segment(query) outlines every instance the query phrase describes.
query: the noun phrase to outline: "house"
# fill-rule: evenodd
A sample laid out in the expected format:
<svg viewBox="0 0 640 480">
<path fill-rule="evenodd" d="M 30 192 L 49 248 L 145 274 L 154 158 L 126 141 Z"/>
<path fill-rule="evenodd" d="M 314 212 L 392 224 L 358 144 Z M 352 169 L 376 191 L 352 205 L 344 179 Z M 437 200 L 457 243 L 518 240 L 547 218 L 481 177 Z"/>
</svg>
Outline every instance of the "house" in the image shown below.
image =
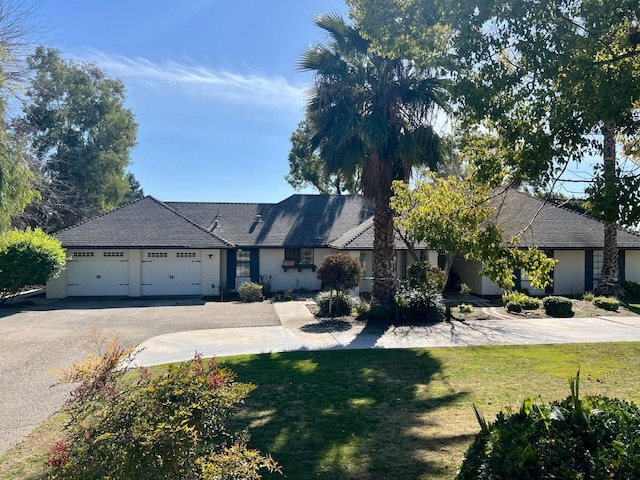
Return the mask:
<svg viewBox="0 0 640 480">
<path fill-rule="evenodd" d="M 321 286 L 314 269 L 327 254 L 342 251 L 360 260 L 365 272 L 360 292 L 370 291 L 373 238 L 373 207 L 360 196 L 302 195 L 295 194 L 278 203 L 162 202 L 150 196 L 54 234 L 68 251 L 67 269 L 47 283 L 47 297 L 54 298 L 73 296 L 120 296 L 217 295 L 226 289 L 235 290 L 244 282 L 270 278 L 273 290 L 300 289 L 318 290 Z M 515 191 L 509 191 L 500 208 L 500 222 L 505 230 L 505 239 L 525 228 L 536 211 L 537 216 L 523 238 L 521 246 L 538 246 L 559 260 L 554 275 L 553 294 L 570 294 L 591 290 L 598 279 L 603 239 L 602 224 L 579 214 Z M 619 235 L 621 276 L 629 280 L 640 281 L 640 237 L 620 229 Z M 480 275 L 481 264 L 460 258 L 454 264 L 453 271 L 474 293 L 486 295 L 501 294 L 499 287 Z M 396 240 L 396 266 L 398 279 L 403 279 L 412 260 L 403 242 Z M 421 259 L 438 263 L 438 252 L 417 248 Z M 519 286 L 528 287 L 526 272 L 515 272 Z"/>
</svg>

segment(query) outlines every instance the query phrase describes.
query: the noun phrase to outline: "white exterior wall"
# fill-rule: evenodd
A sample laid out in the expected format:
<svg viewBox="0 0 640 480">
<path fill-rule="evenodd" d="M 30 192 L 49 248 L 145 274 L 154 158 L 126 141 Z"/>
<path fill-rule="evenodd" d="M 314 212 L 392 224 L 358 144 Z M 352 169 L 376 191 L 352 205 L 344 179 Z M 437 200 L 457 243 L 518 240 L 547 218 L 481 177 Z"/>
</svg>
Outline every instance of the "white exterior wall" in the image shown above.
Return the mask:
<svg viewBox="0 0 640 480">
<path fill-rule="evenodd" d="M 559 261 L 554 270 L 554 277 L 553 290 L 554 294 L 563 295 L 569 295 L 578 294 L 584 292 L 585 286 L 585 254 L 584 250 L 554 250 L 554 258 Z"/>
<path fill-rule="evenodd" d="M 479 273 L 482 268 L 482 264 L 480 262 L 472 260 L 466 260 L 460 257 L 455 258 L 452 268 L 460 278 L 461 283 L 465 283 L 470 288 L 472 293 L 481 295 L 486 293 L 483 291 L 484 285 L 483 277 L 481 277 Z M 437 263 L 437 251 L 436 253 L 436 265 Z M 430 253 L 430 260 L 431 258 L 431 252 Z"/>
<path fill-rule="evenodd" d="M 500 286 L 493 282 L 487 277 L 483 275 L 482 280 L 482 295 L 502 295 L 503 292 Z"/>
<path fill-rule="evenodd" d="M 142 294 L 142 289 L 141 285 L 142 281 L 142 270 L 141 266 L 142 258 L 142 250 L 138 249 L 132 249 L 128 251 L 129 257 L 129 297 L 140 297 Z"/>
<path fill-rule="evenodd" d="M 272 276 L 272 290 L 276 291 L 281 290 L 293 290 L 301 288 L 306 288 L 312 290 L 320 290 L 321 283 L 311 268 L 303 268 L 299 270 L 297 267 L 288 267 L 286 273 L 282 266 L 284 258 L 285 249 L 277 248 L 260 250 L 260 274 Z M 314 264 L 317 265 L 321 263 L 325 256 L 338 251 L 326 248 L 314 248 Z"/>
<path fill-rule="evenodd" d="M 47 280 L 46 285 L 46 299 L 66 298 L 66 283 L 67 285 L 66 266 L 62 271 L 60 271 L 57 277 L 51 277 Z"/>
<path fill-rule="evenodd" d="M 220 290 L 220 260 L 225 252 L 224 250 L 203 250 L 201 258 L 202 263 L 201 274 L 201 294 L 204 296 L 210 296 L 219 294 Z"/>
<path fill-rule="evenodd" d="M 640 251 L 630 250 L 625 251 L 625 278 L 627 281 L 640 282 Z"/>
</svg>

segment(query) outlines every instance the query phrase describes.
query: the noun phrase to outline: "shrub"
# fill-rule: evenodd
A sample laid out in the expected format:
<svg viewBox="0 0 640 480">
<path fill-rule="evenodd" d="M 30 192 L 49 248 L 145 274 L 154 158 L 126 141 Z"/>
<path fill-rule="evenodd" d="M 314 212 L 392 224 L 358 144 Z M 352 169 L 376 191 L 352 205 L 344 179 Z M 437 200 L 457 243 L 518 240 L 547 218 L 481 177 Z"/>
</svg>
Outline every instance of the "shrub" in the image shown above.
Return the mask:
<svg viewBox="0 0 640 480">
<path fill-rule="evenodd" d="M 48 235 L 38 228 L 32 230 L 28 228 L 24 231 L 14 229 L 4 234 L 0 239 L 0 300 L 17 293 L 29 285 L 44 285 L 49 277 L 58 273 L 66 263 L 66 256 L 59 240 Z"/>
<path fill-rule="evenodd" d="M 550 296 L 543 299 L 543 304 L 546 314 L 552 317 L 568 317 L 572 315 L 572 304 L 571 300 L 565 297 L 557 296 Z"/>
<path fill-rule="evenodd" d="M 342 253 L 339 253 L 326 256 L 316 270 L 316 277 L 331 289 L 342 291 L 357 287 L 362 279 L 362 268 L 358 260 Z"/>
<path fill-rule="evenodd" d="M 261 274 L 259 278 L 260 280 L 259 282 L 262 286 L 262 294 L 267 298 L 271 296 L 272 294 L 272 283 L 273 279 L 272 275 L 268 274 Z"/>
<path fill-rule="evenodd" d="M 332 316 L 341 316 L 350 315 L 353 307 L 353 300 L 346 292 L 335 292 L 320 292 L 315 299 L 319 309 L 318 315 L 323 317 Z"/>
<path fill-rule="evenodd" d="M 593 301 L 595 297 L 593 293 L 591 292 L 584 292 L 582 296 L 582 300 L 588 302 L 593 302 Z"/>
<path fill-rule="evenodd" d="M 471 288 L 465 283 L 461 283 L 460 287 L 459 292 L 463 297 L 471 294 Z"/>
<path fill-rule="evenodd" d="M 609 478 L 632 479 L 640 478 L 640 444 L 637 440 L 640 409 L 632 403 L 612 398 L 588 396 L 581 399 L 578 394 L 579 376 L 572 380 L 571 395 L 562 401 L 539 405 L 532 399 L 525 400 L 518 412 L 501 412 L 493 423 L 488 423 L 476 413 L 482 429 L 469 448 L 456 478 L 460 480 L 484 480 L 500 478 L 517 480 L 547 478 L 578 479 L 605 479 Z"/>
<path fill-rule="evenodd" d="M 597 297 L 593 299 L 593 303 L 596 307 L 601 308 L 608 311 L 617 311 L 621 303 L 616 298 L 606 297 Z"/>
<path fill-rule="evenodd" d="M 473 306 L 470 304 L 465 304 L 463 303 L 458 306 L 459 312 L 464 313 L 469 313 L 473 312 Z"/>
<path fill-rule="evenodd" d="M 413 289 L 422 290 L 427 292 L 440 293 L 444 289 L 445 283 L 445 272 L 438 267 L 427 262 L 417 262 L 410 265 L 407 272 L 409 280 L 409 286 Z"/>
<path fill-rule="evenodd" d="M 263 297 L 262 292 L 263 286 L 260 284 L 252 282 L 247 282 L 240 285 L 238 292 L 241 302 L 253 302 L 262 301 Z"/>
<path fill-rule="evenodd" d="M 511 291 L 506 293 L 503 293 L 502 298 L 503 304 L 505 306 L 511 302 L 515 303 L 520 305 L 521 309 L 526 310 L 534 310 L 540 308 L 540 302 L 537 298 L 529 297 L 526 293 L 519 291 Z"/>
<path fill-rule="evenodd" d="M 214 358 L 205 362 L 198 354 L 193 361 L 165 366 L 162 375 L 152 375 L 147 369 L 139 369 L 137 377 L 123 378 L 127 371 L 119 366 L 132 359 L 115 338 L 104 348 L 104 343 L 89 359 L 62 372 L 62 382 L 79 383 L 65 407 L 70 419 L 66 429 L 66 438 L 52 446 L 47 463 L 52 478 L 105 478 L 124 479 L 191 478 L 195 479 L 238 478 L 257 479 L 263 466 L 272 471 L 278 468 L 274 460 L 246 447 L 247 433 L 234 433 L 226 425 L 235 408 L 256 387 L 236 381 L 233 372 L 217 365 Z M 225 471 L 224 478 L 207 472 Z"/>
<path fill-rule="evenodd" d="M 368 302 L 360 300 L 356 303 L 355 308 L 356 313 L 360 317 L 364 317 L 368 316 L 371 310 L 371 306 Z"/>
<path fill-rule="evenodd" d="M 507 303 L 505 307 L 508 312 L 519 313 L 522 311 L 522 306 L 521 304 L 517 302 L 512 300 Z"/>
<path fill-rule="evenodd" d="M 400 291 L 396 294 L 395 299 L 397 311 L 400 317 L 406 320 L 415 321 L 440 321 L 444 319 L 446 314 L 446 309 L 442 295 L 437 293 L 414 289 Z"/>
<path fill-rule="evenodd" d="M 632 281 L 621 281 L 620 283 L 622 288 L 624 289 L 626 293 L 632 296 L 636 297 L 640 297 L 640 283 Z"/>
</svg>

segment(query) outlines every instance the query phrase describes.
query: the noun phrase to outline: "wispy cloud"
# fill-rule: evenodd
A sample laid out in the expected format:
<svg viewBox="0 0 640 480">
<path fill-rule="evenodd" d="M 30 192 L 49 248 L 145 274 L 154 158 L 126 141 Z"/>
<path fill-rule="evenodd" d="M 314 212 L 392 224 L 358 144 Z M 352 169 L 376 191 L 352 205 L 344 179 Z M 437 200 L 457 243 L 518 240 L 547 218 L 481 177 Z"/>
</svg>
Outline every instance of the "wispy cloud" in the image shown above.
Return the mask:
<svg viewBox="0 0 640 480">
<path fill-rule="evenodd" d="M 305 87 L 293 86 L 285 77 L 254 72 L 247 73 L 206 67 L 193 63 L 169 61 L 158 63 L 142 58 L 134 58 L 118 55 L 113 56 L 95 51 L 83 56 L 82 60 L 94 63 L 104 70 L 111 76 L 122 79 L 126 84 L 132 86 L 137 84 L 160 91 L 167 91 L 174 95 L 187 95 L 205 101 L 221 102 L 241 107 L 250 106 L 254 108 L 300 110 L 304 104 Z"/>
</svg>

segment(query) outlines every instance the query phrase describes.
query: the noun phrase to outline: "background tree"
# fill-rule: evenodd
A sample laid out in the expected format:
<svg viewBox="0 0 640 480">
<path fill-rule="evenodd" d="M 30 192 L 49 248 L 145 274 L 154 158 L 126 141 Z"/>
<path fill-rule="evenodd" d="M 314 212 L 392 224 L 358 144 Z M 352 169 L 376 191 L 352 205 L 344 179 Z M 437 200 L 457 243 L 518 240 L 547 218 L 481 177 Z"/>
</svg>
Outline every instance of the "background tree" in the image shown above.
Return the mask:
<svg viewBox="0 0 640 480">
<path fill-rule="evenodd" d="M 380 56 L 370 49 L 370 42 L 362 37 L 359 31 L 339 16 L 324 14 L 314 22 L 328 34 L 327 44 L 319 44 L 305 52 L 300 63 L 300 68 L 314 73 L 315 79 L 307 106 L 307 117 L 311 128 L 313 149 L 318 148 L 325 170 L 331 173 L 339 172 L 350 178 L 360 171 L 363 194 L 375 207 L 374 223 L 373 282 L 372 289 L 373 301 L 379 305 L 393 305 L 395 289 L 393 212 L 390 207 L 391 185 L 394 180 L 408 181 L 414 166 L 426 165 L 434 169 L 441 157 L 441 142 L 430 123 L 435 108 L 442 104 L 440 82 L 408 60 Z"/>
<path fill-rule="evenodd" d="M 289 167 L 289 172 L 285 177 L 288 183 L 297 191 L 310 186 L 322 194 L 335 194 L 340 195 L 344 193 L 355 194 L 360 192 L 359 177 L 359 171 L 354 176 L 346 177 L 342 172 L 328 173 L 318 151 L 311 146 L 312 136 L 308 121 L 303 120 L 291 137 L 292 147 L 288 157 Z"/>
<path fill-rule="evenodd" d="M 18 293 L 25 287 L 31 285 L 44 285 L 51 276 L 57 274 L 66 263 L 66 255 L 59 241 L 46 234 L 40 229 L 22 231 L 15 229 L 6 233 L 0 237 L 0 301 L 4 301 L 7 296 Z"/>
<path fill-rule="evenodd" d="M 14 123 L 17 132 L 27 138 L 37 166 L 43 194 L 42 214 L 37 222 L 49 230 L 56 230 L 84 220 L 120 205 L 131 195 L 132 180 L 125 170 L 130 162 L 130 151 L 135 146 L 137 127 L 132 112 L 124 107 L 125 91 L 122 82 L 107 77 L 99 68 L 92 64 L 78 64 L 62 59 L 58 50 L 38 47 L 28 61 L 35 74 L 26 95 L 28 100 L 24 106 L 24 116 Z"/>
</svg>

